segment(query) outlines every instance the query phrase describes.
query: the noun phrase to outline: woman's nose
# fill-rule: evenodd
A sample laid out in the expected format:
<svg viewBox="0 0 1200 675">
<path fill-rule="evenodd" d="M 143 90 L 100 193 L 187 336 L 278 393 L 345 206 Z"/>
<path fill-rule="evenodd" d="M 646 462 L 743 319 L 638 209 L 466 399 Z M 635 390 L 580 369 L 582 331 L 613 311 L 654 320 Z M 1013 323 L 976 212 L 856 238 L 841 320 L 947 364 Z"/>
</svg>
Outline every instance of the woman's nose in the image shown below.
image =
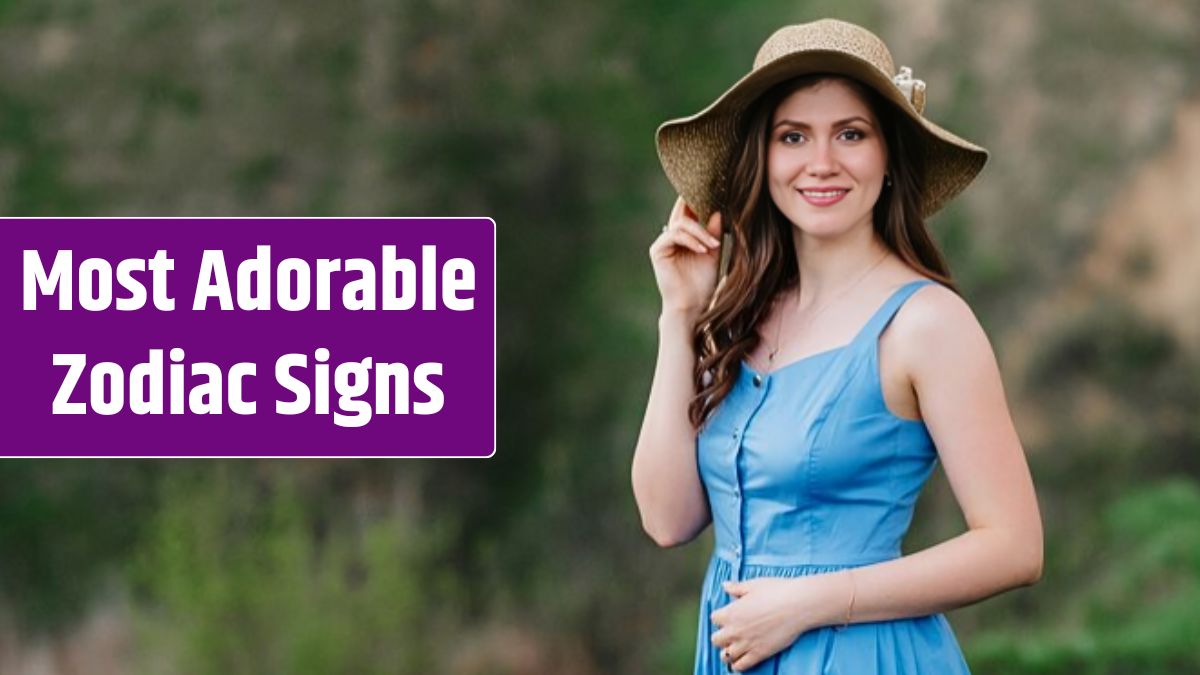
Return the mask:
<svg viewBox="0 0 1200 675">
<path fill-rule="evenodd" d="M 836 160 L 831 142 L 818 141 L 812 145 L 812 153 L 809 159 L 808 168 L 809 172 L 818 175 L 824 175 L 835 171 L 836 165 Z"/>
</svg>

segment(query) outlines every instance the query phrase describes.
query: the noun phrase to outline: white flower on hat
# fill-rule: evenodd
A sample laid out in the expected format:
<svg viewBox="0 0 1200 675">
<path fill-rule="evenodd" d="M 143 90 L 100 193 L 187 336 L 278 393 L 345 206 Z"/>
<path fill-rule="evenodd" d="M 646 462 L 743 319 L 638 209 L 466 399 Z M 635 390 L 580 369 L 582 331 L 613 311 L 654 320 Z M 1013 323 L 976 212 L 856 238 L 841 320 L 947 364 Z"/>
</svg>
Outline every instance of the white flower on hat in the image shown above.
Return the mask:
<svg viewBox="0 0 1200 675">
<path fill-rule="evenodd" d="M 899 72 L 891 79 L 894 83 L 919 112 L 923 109 L 924 97 L 926 86 L 925 81 L 912 78 L 912 69 L 907 66 L 901 66 Z"/>
</svg>

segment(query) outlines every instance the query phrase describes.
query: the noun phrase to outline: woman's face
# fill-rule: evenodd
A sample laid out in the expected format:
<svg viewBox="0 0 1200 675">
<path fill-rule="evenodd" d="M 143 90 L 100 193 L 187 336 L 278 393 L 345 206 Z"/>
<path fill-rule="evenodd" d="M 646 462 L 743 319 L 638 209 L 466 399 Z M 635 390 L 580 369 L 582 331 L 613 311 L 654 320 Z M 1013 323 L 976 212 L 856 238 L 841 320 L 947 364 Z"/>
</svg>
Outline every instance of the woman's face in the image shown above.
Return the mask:
<svg viewBox="0 0 1200 675">
<path fill-rule="evenodd" d="M 817 237 L 835 237 L 859 225 L 871 226 L 872 211 L 882 189 L 887 162 L 887 153 L 879 123 L 867 104 L 852 87 L 837 78 L 792 93 L 779 104 L 773 115 L 767 149 L 769 193 L 779 210 L 806 234 Z M 812 190 L 833 191 L 834 195 L 812 194 Z"/>
</svg>

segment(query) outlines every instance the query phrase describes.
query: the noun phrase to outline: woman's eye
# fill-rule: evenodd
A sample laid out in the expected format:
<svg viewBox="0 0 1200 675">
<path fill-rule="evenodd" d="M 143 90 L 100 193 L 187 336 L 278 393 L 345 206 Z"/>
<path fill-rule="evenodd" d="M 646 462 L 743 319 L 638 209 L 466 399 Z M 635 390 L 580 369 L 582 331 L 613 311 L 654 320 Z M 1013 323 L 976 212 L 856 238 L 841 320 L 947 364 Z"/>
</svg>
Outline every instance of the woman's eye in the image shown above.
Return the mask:
<svg viewBox="0 0 1200 675">
<path fill-rule="evenodd" d="M 802 141 L 803 135 L 797 131 L 789 131 L 783 133 L 780 137 L 781 141 L 786 144 L 795 144 Z M 850 128 L 843 131 L 843 135 L 847 135 L 848 140 L 862 140 L 866 135 L 861 131 L 857 129 Z"/>
</svg>

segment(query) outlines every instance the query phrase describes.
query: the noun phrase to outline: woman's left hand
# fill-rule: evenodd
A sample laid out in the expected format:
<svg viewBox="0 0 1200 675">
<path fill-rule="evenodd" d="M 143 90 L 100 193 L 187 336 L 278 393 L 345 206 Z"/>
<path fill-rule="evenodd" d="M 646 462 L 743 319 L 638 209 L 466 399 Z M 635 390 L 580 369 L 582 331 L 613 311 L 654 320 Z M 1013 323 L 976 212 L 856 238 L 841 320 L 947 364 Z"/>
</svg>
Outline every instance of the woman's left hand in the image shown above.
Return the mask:
<svg viewBox="0 0 1200 675">
<path fill-rule="evenodd" d="M 732 602 L 712 612 L 710 618 L 720 629 L 712 634 L 712 643 L 722 650 L 720 657 L 736 671 L 746 670 L 787 647 L 806 631 L 821 625 L 822 603 L 829 603 L 830 587 L 828 574 L 792 578 L 764 577 L 738 582 L 727 581 L 722 585 L 726 592 L 734 598 Z"/>
</svg>

